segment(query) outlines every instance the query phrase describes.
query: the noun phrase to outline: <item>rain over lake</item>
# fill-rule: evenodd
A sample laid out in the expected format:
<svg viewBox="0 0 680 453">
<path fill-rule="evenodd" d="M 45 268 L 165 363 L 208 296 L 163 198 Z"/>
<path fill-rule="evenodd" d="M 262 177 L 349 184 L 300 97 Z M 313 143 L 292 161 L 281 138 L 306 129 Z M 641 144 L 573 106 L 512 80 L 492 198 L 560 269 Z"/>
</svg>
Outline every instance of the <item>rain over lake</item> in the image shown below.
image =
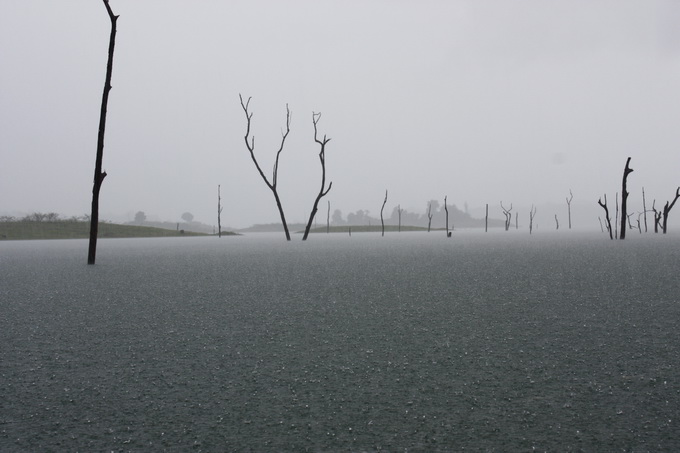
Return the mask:
<svg viewBox="0 0 680 453">
<path fill-rule="evenodd" d="M 307 243 L 267 234 L 220 238 L 109 239 L 99 241 L 97 265 L 86 266 L 86 240 L 0 242 L 0 451 L 460 451 L 677 451 L 680 447 L 680 282 L 680 249 L 677 234 L 632 236 L 625 241 L 611 241 L 602 233 L 455 232 L 450 240 L 442 232 L 339 235 L 314 234 Z"/>
</svg>

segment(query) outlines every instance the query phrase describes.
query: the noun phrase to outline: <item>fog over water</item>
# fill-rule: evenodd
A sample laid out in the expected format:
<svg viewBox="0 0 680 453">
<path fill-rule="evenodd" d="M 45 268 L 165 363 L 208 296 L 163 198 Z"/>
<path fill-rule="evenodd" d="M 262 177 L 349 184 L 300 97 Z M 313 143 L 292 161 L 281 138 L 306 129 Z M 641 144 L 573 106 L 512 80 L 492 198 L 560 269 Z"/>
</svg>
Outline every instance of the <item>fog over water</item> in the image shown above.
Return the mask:
<svg viewBox="0 0 680 453">
<path fill-rule="evenodd" d="M 318 146 L 313 142 L 312 112 L 323 112 L 318 131 L 331 137 L 327 150 L 328 179 L 334 181 L 328 200 L 345 214 L 362 209 L 377 215 L 386 189 L 390 191 L 388 212 L 396 206 L 423 213 L 430 198 L 478 211 L 489 203 L 492 217 L 501 218 L 500 200 L 526 213 L 532 204 L 538 205 L 537 222 L 547 226 L 572 189 L 575 208 L 586 210 L 582 226 L 595 224 L 596 200 L 606 192 L 613 201 L 626 158 L 632 156 L 631 208 L 641 210 L 641 187 L 660 206 L 675 193 L 680 165 L 680 31 L 680 3 L 670 0 L 455 1 L 255 1 L 206 2 L 110 0 L 119 20 L 104 160 L 107 177 L 101 189 L 102 218 L 129 222 L 141 210 L 152 220 L 178 221 L 187 210 L 203 223 L 216 224 L 217 186 L 222 185 L 224 224 L 233 227 L 279 221 L 273 199 L 257 173 L 244 146 L 245 117 L 238 100 L 239 93 L 250 97 L 257 154 L 267 174 L 272 167 L 288 104 L 292 112 L 291 133 L 281 157 L 279 189 L 290 222 L 306 221 L 319 184 Z M 38 211 L 80 216 L 89 211 L 99 116 L 110 24 L 102 1 L 25 0 L 0 3 L 0 194 L 0 215 L 19 215 Z"/>
<path fill-rule="evenodd" d="M 0 365 L 1 379 L 0 447 L 2 451 L 195 449 L 200 450 L 430 450 L 639 450 L 674 451 L 680 447 L 675 421 L 680 417 L 680 334 L 677 328 L 680 287 L 676 273 L 680 252 L 677 234 L 632 236 L 625 241 L 609 241 L 604 234 L 481 232 L 463 231 L 446 240 L 443 232 L 335 235 L 316 234 L 306 242 L 285 242 L 280 234 L 236 237 L 100 240 L 97 266 L 85 265 L 86 240 L 0 242 Z"/>
</svg>

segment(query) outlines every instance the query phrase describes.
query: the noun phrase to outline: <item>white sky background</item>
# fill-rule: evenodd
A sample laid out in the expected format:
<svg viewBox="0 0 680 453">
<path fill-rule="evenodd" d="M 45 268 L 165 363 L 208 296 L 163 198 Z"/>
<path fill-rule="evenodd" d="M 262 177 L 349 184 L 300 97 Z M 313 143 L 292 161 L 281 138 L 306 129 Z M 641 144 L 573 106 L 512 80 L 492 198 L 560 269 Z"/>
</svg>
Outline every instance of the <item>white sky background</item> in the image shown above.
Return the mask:
<svg viewBox="0 0 680 453">
<path fill-rule="evenodd" d="M 322 112 L 319 131 L 332 138 L 327 147 L 327 177 L 334 182 L 328 200 L 345 214 L 364 208 L 378 216 L 386 188 L 389 192 L 388 213 L 397 204 L 411 211 L 423 211 L 431 198 L 476 208 L 489 203 L 492 214 L 500 218 L 499 200 L 519 206 L 563 203 L 571 188 L 575 205 L 593 206 L 604 192 L 613 201 L 628 155 L 635 171 L 629 177 L 632 210 L 641 210 L 640 187 L 660 205 L 673 196 L 680 181 L 680 1 L 623 0 L 279 1 L 110 0 L 119 20 L 104 155 L 105 178 L 100 200 L 102 218 L 128 221 L 141 209 L 150 218 L 175 221 L 187 210 L 199 221 L 216 225 L 217 185 L 222 184 L 223 224 L 236 227 L 279 221 L 272 195 L 259 177 L 242 140 L 246 122 L 237 95 L 250 96 L 257 155 L 269 174 L 285 122 L 285 104 L 292 110 L 291 134 L 280 159 L 279 188 L 289 222 L 306 221 L 321 181 L 317 146 L 313 141 L 312 111 Z M 66 216 L 89 214 L 101 97 L 105 75 L 110 23 L 101 0 L 3 0 L 0 4 L 0 215 L 52 210 Z M 554 213 L 540 212 L 548 224 Z"/>
</svg>

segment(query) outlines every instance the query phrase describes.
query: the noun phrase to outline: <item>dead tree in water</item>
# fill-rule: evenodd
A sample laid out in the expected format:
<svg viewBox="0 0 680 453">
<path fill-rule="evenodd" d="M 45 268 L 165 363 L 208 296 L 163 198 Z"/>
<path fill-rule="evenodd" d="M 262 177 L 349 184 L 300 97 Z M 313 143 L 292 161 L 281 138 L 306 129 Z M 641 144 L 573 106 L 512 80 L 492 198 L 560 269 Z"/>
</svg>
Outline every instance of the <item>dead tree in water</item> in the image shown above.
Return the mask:
<svg viewBox="0 0 680 453">
<path fill-rule="evenodd" d="M 506 218 L 505 223 L 505 230 L 508 231 L 510 226 L 512 215 L 511 213 L 512 209 L 512 204 L 511 204 L 509 209 L 506 209 L 503 205 L 502 200 L 500 204 Z"/>
<path fill-rule="evenodd" d="M 605 223 L 608 233 L 609 231 L 610 240 L 613 240 L 611 221 L 608 208 L 607 205 L 607 198 L 605 193 L 604 198 L 604 204 L 599 198 L 598 203 L 604 210 L 605 212 Z"/>
<path fill-rule="evenodd" d="M 221 238 L 221 215 L 223 208 L 221 205 L 221 199 L 220 190 L 221 186 L 219 184 L 218 186 L 218 237 Z"/>
<path fill-rule="evenodd" d="M 431 212 L 431 207 L 432 203 L 430 202 L 428 206 L 428 210 L 427 214 L 428 218 L 428 232 L 430 232 L 431 228 L 431 224 L 433 215 Z"/>
<path fill-rule="evenodd" d="M 449 213 L 447 203 L 447 196 L 445 196 L 445 201 L 444 205 L 446 216 L 446 235 L 448 237 L 446 238 L 451 237 L 451 233 L 449 231 Z"/>
<path fill-rule="evenodd" d="M 116 32 L 116 24 L 119 16 L 114 15 L 109 5 L 109 0 L 103 0 L 106 9 L 111 23 L 111 29 L 108 50 L 108 54 L 107 67 L 101 105 L 98 133 L 97 147 L 92 196 L 90 223 L 90 232 L 88 254 L 88 265 L 94 265 L 96 258 L 96 251 L 98 231 L 99 201 L 99 197 L 101 186 L 107 174 L 102 169 L 104 142 L 108 101 L 109 93 L 112 87 L 111 84 Z"/>
<path fill-rule="evenodd" d="M 311 225 L 316 215 L 318 208 L 318 204 L 322 197 L 324 197 L 331 190 L 332 184 L 331 181 L 326 189 L 325 184 L 326 177 L 325 164 L 325 146 L 331 140 L 324 135 L 322 140 L 318 140 L 317 129 L 317 125 L 321 115 L 321 113 L 314 113 L 313 111 L 312 118 L 314 129 L 314 141 L 320 145 L 319 159 L 320 159 L 322 173 L 321 186 L 318 194 L 313 205 L 302 241 L 307 240 L 311 226 Z"/>
<path fill-rule="evenodd" d="M 401 218 L 403 210 L 403 209 L 400 208 L 400 206 L 399 204 L 397 208 L 398 216 L 398 232 L 401 232 Z"/>
<path fill-rule="evenodd" d="M 329 233 L 330 227 L 330 202 L 328 199 L 327 204 L 328 207 L 327 212 L 327 234 Z"/>
<path fill-rule="evenodd" d="M 616 209 L 615 209 L 614 230 L 614 237 L 615 239 L 619 239 L 619 208 L 619 204 L 618 191 L 615 195 L 616 204 L 615 205 Z"/>
<path fill-rule="evenodd" d="M 647 233 L 647 213 L 645 196 L 644 187 L 642 189 L 643 210 L 644 215 L 644 219 L 645 233 Z"/>
<path fill-rule="evenodd" d="M 380 214 L 382 230 L 382 236 L 384 237 L 385 228 L 384 223 L 384 215 L 383 217 L 384 208 L 386 204 L 388 197 L 388 191 L 386 190 L 385 198 L 384 199 L 381 209 Z"/>
<path fill-rule="evenodd" d="M 568 228 L 570 229 L 572 228 L 571 215 L 571 203 L 573 199 L 573 194 L 570 188 L 570 197 L 566 198 L 567 206 L 568 204 Z"/>
<path fill-rule="evenodd" d="M 533 226 L 533 222 L 537 209 L 532 204 L 530 211 L 530 221 L 529 228 L 530 234 L 532 234 Z"/>
<path fill-rule="evenodd" d="M 557 214 L 554 215 L 554 216 L 556 224 L 556 230 L 559 230 L 559 223 Z"/>
<path fill-rule="evenodd" d="M 620 230 L 620 234 L 619 239 L 624 240 L 626 236 L 626 224 L 628 220 L 627 209 L 627 199 L 629 195 L 627 188 L 627 181 L 628 175 L 634 170 L 629 167 L 631 158 L 628 156 L 624 170 L 622 181 L 622 192 L 621 207 Z"/>
<path fill-rule="evenodd" d="M 663 217 L 662 230 L 663 234 L 667 234 L 667 221 L 669 213 L 680 196 L 680 187 L 678 187 L 676 191 L 675 197 L 672 202 L 667 201 L 664 207 L 663 212 Z"/>
<path fill-rule="evenodd" d="M 486 205 L 485 222 L 485 232 L 488 232 L 488 202 Z"/>
<path fill-rule="evenodd" d="M 657 233 L 659 232 L 659 229 L 662 217 L 662 213 L 661 211 L 657 211 L 655 207 L 655 200 L 653 200 L 653 203 L 652 210 L 654 213 L 654 232 Z"/>
<path fill-rule="evenodd" d="M 274 197 L 280 216 L 283 226 L 286 238 L 289 242 L 291 240 L 289 231 L 284 212 L 278 192 L 277 186 L 278 182 L 278 171 L 280 155 L 284 147 L 285 141 L 290 131 L 290 127 L 291 117 L 288 105 L 286 105 L 287 116 L 286 117 L 286 127 L 285 132 L 282 132 L 282 137 L 273 168 L 271 183 L 261 168 L 254 154 L 255 142 L 255 138 L 250 136 L 252 114 L 249 110 L 250 96 L 245 104 L 241 95 L 239 94 L 241 105 L 247 120 L 247 125 L 246 132 L 244 139 L 247 148 L 258 172 L 267 186 L 271 191 Z"/>
</svg>

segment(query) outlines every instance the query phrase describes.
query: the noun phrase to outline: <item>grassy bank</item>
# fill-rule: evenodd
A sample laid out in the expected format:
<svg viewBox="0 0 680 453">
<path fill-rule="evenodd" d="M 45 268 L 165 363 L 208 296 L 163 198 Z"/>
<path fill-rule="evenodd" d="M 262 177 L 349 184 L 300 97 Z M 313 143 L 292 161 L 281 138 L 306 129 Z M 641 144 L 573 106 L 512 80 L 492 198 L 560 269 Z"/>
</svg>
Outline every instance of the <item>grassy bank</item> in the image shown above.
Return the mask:
<svg viewBox="0 0 680 453">
<path fill-rule="evenodd" d="M 0 222 L 0 240 L 24 240 L 47 239 L 78 239 L 89 238 L 90 222 L 78 221 L 11 221 L 9 222 Z M 144 226 L 124 225 L 109 223 L 99 223 L 98 238 L 119 238 L 152 237 L 207 236 L 203 233 L 185 232 Z"/>
</svg>

